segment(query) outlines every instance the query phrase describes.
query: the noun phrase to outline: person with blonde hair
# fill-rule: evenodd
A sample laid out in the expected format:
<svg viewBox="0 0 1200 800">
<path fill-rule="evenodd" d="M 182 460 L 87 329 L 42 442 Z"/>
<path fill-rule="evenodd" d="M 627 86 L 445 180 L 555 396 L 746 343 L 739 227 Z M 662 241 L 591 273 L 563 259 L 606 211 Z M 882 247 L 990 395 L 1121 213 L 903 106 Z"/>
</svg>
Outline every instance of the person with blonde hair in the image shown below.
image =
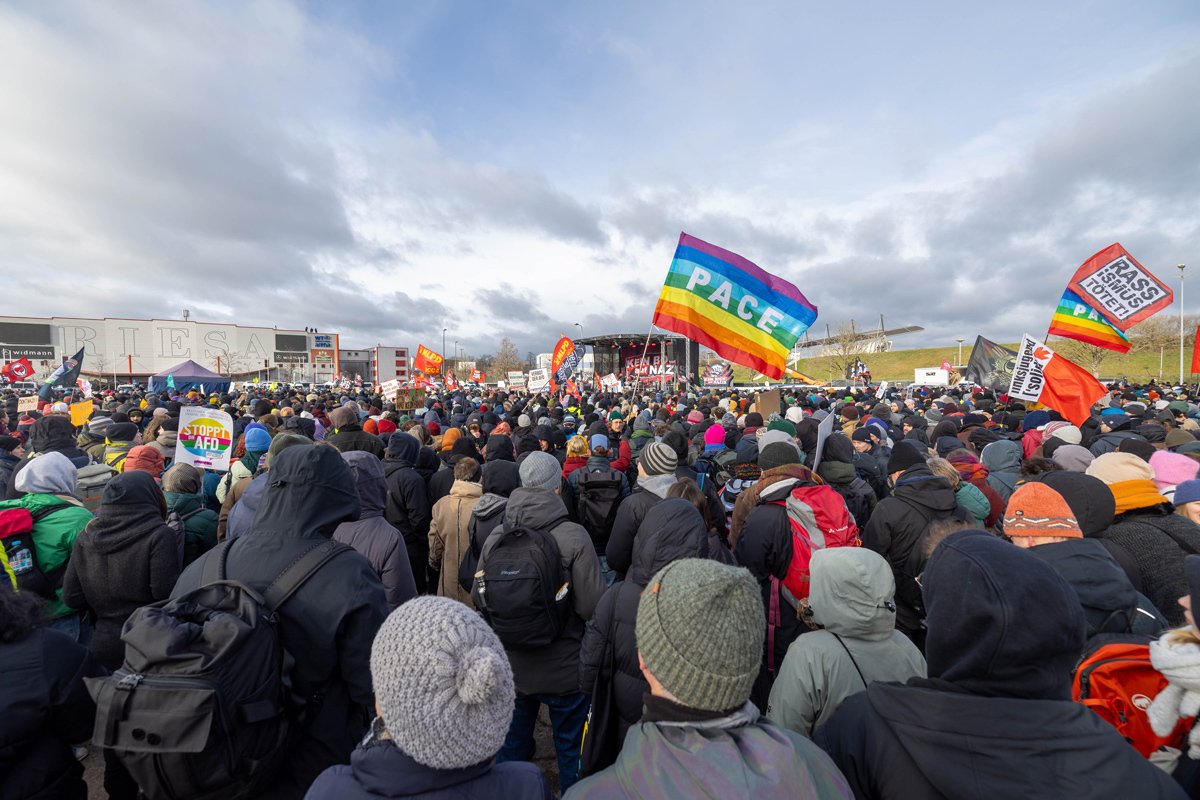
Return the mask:
<svg viewBox="0 0 1200 800">
<path fill-rule="evenodd" d="M 983 526 L 990 510 L 990 504 L 982 491 L 972 484 L 963 480 L 958 470 L 952 463 L 944 458 L 929 458 L 928 465 L 933 474 L 948 479 L 955 494 L 956 505 L 971 516 L 979 526 Z"/>
<path fill-rule="evenodd" d="M 571 436 L 567 443 L 566 452 L 567 456 L 562 468 L 562 476 L 564 480 L 577 470 L 585 467 L 590 456 L 590 450 L 587 439 L 581 435 Z"/>
</svg>

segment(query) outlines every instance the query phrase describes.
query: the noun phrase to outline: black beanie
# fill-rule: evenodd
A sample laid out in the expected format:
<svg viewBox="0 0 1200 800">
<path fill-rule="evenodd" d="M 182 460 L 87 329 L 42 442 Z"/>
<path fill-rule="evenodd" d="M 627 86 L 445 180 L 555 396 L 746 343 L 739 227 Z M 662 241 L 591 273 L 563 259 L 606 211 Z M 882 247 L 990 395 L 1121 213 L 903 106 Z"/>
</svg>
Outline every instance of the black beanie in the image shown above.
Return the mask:
<svg viewBox="0 0 1200 800">
<path fill-rule="evenodd" d="M 887 471 L 889 475 L 906 470 L 913 466 L 927 463 L 927 451 L 908 440 L 901 440 L 893 449 L 887 465 Z"/>
<path fill-rule="evenodd" d="M 802 463 L 799 451 L 795 446 L 787 442 L 773 442 L 765 447 L 758 455 L 758 465 L 762 471 L 785 465 Z"/>
</svg>

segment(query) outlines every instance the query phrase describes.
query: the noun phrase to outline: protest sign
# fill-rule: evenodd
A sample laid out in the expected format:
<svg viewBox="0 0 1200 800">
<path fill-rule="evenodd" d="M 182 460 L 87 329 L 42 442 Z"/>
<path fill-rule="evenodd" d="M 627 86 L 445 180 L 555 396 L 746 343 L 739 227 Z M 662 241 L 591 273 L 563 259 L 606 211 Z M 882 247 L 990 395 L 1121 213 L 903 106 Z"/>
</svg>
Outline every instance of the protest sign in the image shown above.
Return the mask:
<svg viewBox="0 0 1200 800">
<path fill-rule="evenodd" d="M 813 471 L 816 471 L 821 461 L 823 453 L 823 449 L 826 441 L 833 432 L 833 426 L 837 416 L 836 414 L 830 413 L 818 424 L 816 450 L 814 457 Z"/>
<path fill-rule="evenodd" d="M 189 406 L 181 409 L 178 436 L 174 459 L 177 464 L 189 464 L 199 469 L 229 470 L 234 437 L 233 432 L 233 421 L 230 415 L 219 410 Z"/>
<path fill-rule="evenodd" d="M 548 387 L 550 378 L 549 370 L 545 369 L 534 369 L 529 372 L 527 387 L 530 392 L 538 392 L 543 391 Z"/>
<path fill-rule="evenodd" d="M 1078 268 L 1068 284 L 1068 288 L 1079 296 L 1085 303 L 1105 317 L 1112 326 L 1123 332 L 1173 303 L 1173 291 L 1140 264 L 1121 244 L 1115 243 L 1093 255 Z"/>
<path fill-rule="evenodd" d="M 72 425 L 79 427 L 87 424 L 94 410 L 94 403 L 91 399 L 85 401 L 72 404 L 69 407 L 71 421 Z"/>
<path fill-rule="evenodd" d="M 36 411 L 38 406 L 39 398 L 35 395 L 28 396 L 19 398 L 17 407 L 18 413 L 22 413 L 30 411 Z"/>
</svg>

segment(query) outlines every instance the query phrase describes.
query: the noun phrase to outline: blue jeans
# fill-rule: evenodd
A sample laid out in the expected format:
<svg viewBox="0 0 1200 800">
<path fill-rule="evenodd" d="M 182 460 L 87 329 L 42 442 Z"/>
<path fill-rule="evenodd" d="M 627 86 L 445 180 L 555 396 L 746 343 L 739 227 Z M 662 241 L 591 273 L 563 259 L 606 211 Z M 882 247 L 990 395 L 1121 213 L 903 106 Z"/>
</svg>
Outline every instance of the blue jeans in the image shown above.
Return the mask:
<svg viewBox="0 0 1200 800">
<path fill-rule="evenodd" d="M 566 790 L 579 780 L 581 743 L 584 725 L 590 705 L 590 697 L 582 693 L 563 695 L 538 694 L 524 695 L 517 693 L 513 718 L 504 744 L 497 755 L 497 762 L 532 760 L 535 751 L 534 732 L 540 705 L 544 703 L 548 708 L 559 769 L 560 791 L 565 794 Z"/>
<path fill-rule="evenodd" d="M 57 630 L 67 635 L 73 640 L 85 647 L 89 647 L 92 636 L 92 626 L 84 620 L 82 613 L 77 612 L 51 620 L 46 627 L 50 629 Z"/>
<path fill-rule="evenodd" d="M 600 564 L 601 570 L 606 586 L 611 587 L 616 580 L 617 573 L 608 566 L 607 557 L 603 554 L 598 554 L 598 559 Z"/>
</svg>

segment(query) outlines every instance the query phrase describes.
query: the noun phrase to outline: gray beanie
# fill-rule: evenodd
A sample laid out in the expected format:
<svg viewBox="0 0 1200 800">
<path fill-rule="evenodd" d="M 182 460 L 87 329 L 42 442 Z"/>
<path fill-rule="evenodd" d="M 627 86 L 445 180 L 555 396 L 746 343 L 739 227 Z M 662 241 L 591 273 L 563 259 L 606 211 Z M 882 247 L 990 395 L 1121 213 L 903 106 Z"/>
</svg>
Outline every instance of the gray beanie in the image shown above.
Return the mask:
<svg viewBox="0 0 1200 800">
<path fill-rule="evenodd" d="M 643 467 L 647 476 L 674 474 L 678 464 L 678 458 L 673 448 L 666 444 L 659 442 L 653 442 L 644 447 L 639 456 L 639 462 Z"/>
<path fill-rule="evenodd" d="M 756 579 L 744 568 L 727 566 L 707 559 L 682 559 L 666 566 L 651 578 L 641 596 L 636 619 L 636 639 L 639 652 L 650 673 L 684 706 L 709 711 L 728 711 L 746 704 L 761 665 L 766 623 L 760 589 Z"/>
<path fill-rule="evenodd" d="M 96 416 L 87 423 L 88 432 L 97 435 L 104 435 L 113 424 L 113 420 L 107 416 Z"/>
<path fill-rule="evenodd" d="M 777 441 L 769 444 L 760 451 L 757 462 L 761 470 L 766 470 L 785 465 L 803 463 L 803 455 L 795 445 L 790 442 L 781 442 Z"/>
<path fill-rule="evenodd" d="M 517 423 L 519 428 L 527 428 L 531 426 L 531 420 L 528 414 L 522 414 L 518 416 Z"/>
<path fill-rule="evenodd" d="M 511 667 L 499 639 L 478 614 L 462 603 L 445 597 L 422 596 L 408 601 L 391 613 L 381 626 L 372 644 L 370 668 L 380 714 L 394 742 L 403 752 L 424 766 L 444 770 L 465 768 L 492 759 L 503 744 L 514 713 L 515 690 Z"/>
<path fill-rule="evenodd" d="M 537 451 L 526 455 L 519 468 L 519 476 L 522 487 L 538 489 L 553 489 L 561 486 L 562 476 L 562 468 L 557 459 L 549 453 Z"/>
</svg>

